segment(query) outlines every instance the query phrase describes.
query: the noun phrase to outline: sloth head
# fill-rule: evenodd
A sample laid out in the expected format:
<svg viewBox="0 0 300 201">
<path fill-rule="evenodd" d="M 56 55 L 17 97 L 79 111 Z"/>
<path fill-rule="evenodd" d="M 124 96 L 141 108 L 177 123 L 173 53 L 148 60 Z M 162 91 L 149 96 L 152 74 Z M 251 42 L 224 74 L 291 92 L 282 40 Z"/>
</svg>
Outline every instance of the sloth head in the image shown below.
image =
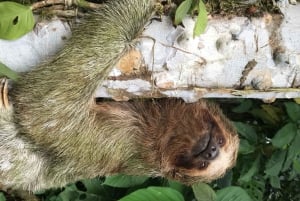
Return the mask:
<svg viewBox="0 0 300 201">
<path fill-rule="evenodd" d="M 162 174 L 167 177 L 173 179 L 189 184 L 200 181 L 209 182 L 218 178 L 224 175 L 226 171 L 234 166 L 236 161 L 239 143 L 239 140 L 236 132 L 229 120 L 224 116 L 219 108 L 215 104 L 204 101 L 196 103 L 188 104 L 184 103 L 172 105 L 165 109 L 169 111 L 165 121 L 166 127 L 162 130 L 158 146 L 160 150 Z"/>
</svg>

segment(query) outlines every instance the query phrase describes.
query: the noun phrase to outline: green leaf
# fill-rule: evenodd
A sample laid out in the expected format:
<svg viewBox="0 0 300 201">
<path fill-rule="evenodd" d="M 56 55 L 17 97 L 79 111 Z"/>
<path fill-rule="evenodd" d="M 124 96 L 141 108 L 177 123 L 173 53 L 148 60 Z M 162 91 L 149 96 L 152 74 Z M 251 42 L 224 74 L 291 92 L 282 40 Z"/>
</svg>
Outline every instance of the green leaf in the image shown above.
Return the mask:
<svg viewBox="0 0 300 201">
<path fill-rule="evenodd" d="M 225 175 L 221 178 L 216 180 L 216 183 L 219 188 L 224 188 L 232 185 L 233 176 L 233 172 L 234 171 L 231 170 L 227 171 Z"/>
<path fill-rule="evenodd" d="M 280 122 L 281 120 L 280 115 L 279 115 L 281 110 L 278 108 L 271 105 L 264 104 L 260 106 L 262 107 L 262 109 L 267 113 L 274 123 L 275 122 Z"/>
<path fill-rule="evenodd" d="M 256 118 L 257 118 L 261 119 L 264 123 L 273 125 L 277 125 L 279 123 L 275 121 L 266 111 L 262 109 L 256 109 L 258 108 L 251 110 L 250 113 Z"/>
<path fill-rule="evenodd" d="M 260 156 L 258 156 L 254 162 L 251 167 L 248 171 L 249 172 L 247 172 L 240 177 L 238 181 L 241 182 L 247 183 L 251 181 L 252 177 L 258 172 L 260 163 Z"/>
<path fill-rule="evenodd" d="M 182 195 L 177 191 L 167 187 L 149 187 L 147 188 L 138 190 L 120 199 L 119 201 L 184 201 L 184 199 Z"/>
<path fill-rule="evenodd" d="M 7 67 L 7 66 L 0 62 L 0 76 L 6 76 L 11 79 L 15 81 L 17 80 L 18 76 L 18 74 L 14 71 Z"/>
<path fill-rule="evenodd" d="M 297 132 L 297 128 L 296 124 L 292 123 L 288 123 L 279 130 L 271 140 L 274 147 L 281 148 L 286 148 L 287 145 L 291 143 L 291 142 L 294 138 Z"/>
<path fill-rule="evenodd" d="M 266 165 L 265 172 L 267 176 L 278 176 L 279 172 L 280 172 L 286 157 L 287 151 L 277 150 L 268 161 Z"/>
<path fill-rule="evenodd" d="M 10 40 L 16 39 L 31 31 L 33 28 L 35 22 L 31 8 L 27 6 L 13 2 L 6 1 L 0 3 L 0 11 L 1 15 L 0 22 L 0 38 Z"/>
<path fill-rule="evenodd" d="M 216 192 L 217 196 L 217 201 L 252 201 L 252 200 L 246 191 L 240 187 L 232 186 L 233 187 L 228 187 L 220 190 Z"/>
<path fill-rule="evenodd" d="M 293 163 L 293 168 L 299 175 L 300 173 L 300 161 L 298 160 L 294 160 Z"/>
<path fill-rule="evenodd" d="M 242 99 L 240 105 L 239 105 L 232 109 L 233 112 L 238 113 L 244 113 L 250 110 L 253 104 L 253 101 L 248 99 Z"/>
<path fill-rule="evenodd" d="M 297 157 L 300 153 L 300 135 L 299 131 L 298 131 L 296 136 L 292 142 L 290 147 L 288 148 L 288 152 L 286 160 L 284 165 L 282 169 L 282 171 L 284 171 L 288 170 L 288 169 L 292 163 Z"/>
<path fill-rule="evenodd" d="M 300 104 L 300 98 L 294 98 L 293 100 L 298 104 Z"/>
<path fill-rule="evenodd" d="M 193 35 L 195 36 L 193 37 L 198 36 L 204 32 L 206 28 L 207 24 L 207 13 L 205 5 L 202 0 L 200 0 L 199 3 L 199 7 L 198 12 L 199 12 L 194 29 Z"/>
<path fill-rule="evenodd" d="M 251 153 L 253 153 L 255 151 L 255 147 L 251 145 L 250 145 L 248 141 L 243 139 L 240 139 L 239 152 L 239 154 L 241 154 L 245 155 Z"/>
<path fill-rule="evenodd" d="M 125 188 L 127 188 L 142 184 L 148 179 L 148 177 L 142 176 L 131 176 L 119 174 L 120 175 L 116 175 L 112 176 L 106 178 L 104 183 L 103 184 L 114 187 Z"/>
<path fill-rule="evenodd" d="M 86 188 L 86 192 L 90 194 L 98 194 L 103 191 L 103 188 L 102 183 L 103 183 L 100 179 L 94 178 L 96 179 L 88 179 L 80 181 L 82 182 L 82 183 L 85 187 Z"/>
<path fill-rule="evenodd" d="M 79 196 L 80 195 L 78 191 L 74 190 L 71 188 L 65 187 L 65 190 L 61 192 L 58 196 L 58 198 L 62 200 L 63 201 L 65 201 L 76 200 Z"/>
<path fill-rule="evenodd" d="M 255 143 L 253 144 L 257 143 L 257 135 L 255 130 L 250 125 L 240 122 L 234 122 L 234 124 L 239 134 L 244 137 L 250 142 Z"/>
<path fill-rule="evenodd" d="M 198 201 L 216 201 L 216 194 L 212 188 L 208 185 L 204 183 L 197 183 L 192 186 L 193 191 L 197 200 Z"/>
<path fill-rule="evenodd" d="M 184 192 L 186 189 L 188 187 L 179 182 L 171 180 L 168 180 L 168 186 L 173 189 L 176 190 L 181 193 L 185 193 Z"/>
<path fill-rule="evenodd" d="M 0 201 L 6 201 L 6 199 L 3 193 L 1 191 L 0 193 Z"/>
<path fill-rule="evenodd" d="M 265 190 L 265 186 L 266 180 L 264 179 L 258 174 L 256 177 L 252 178 L 252 179 L 248 184 L 244 185 L 243 186 L 243 187 L 248 193 L 254 201 L 262 201 L 264 200 L 263 197 Z"/>
<path fill-rule="evenodd" d="M 281 188 L 280 184 L 280 180 L 278 176 L 271 176 L 270 179 L 270 183 L 272 187 L 280 189 Z"/>
<path fill-rule="evenodd" d="M 297 104 L 293 102 L 288 102 L 284 103 L 284 104 L 289 117 L 295 122 L 299 121 L 300 119 L 300 105 Z"/>
<path fill-rule="evenodd" d="M 175 17 L 175 25 L 177 25 L 182 22 L 182 20 L 187 14 L 191 8 L 193 0 L 186 0 L 182 2 L 176 10 Z"/>
</svg>

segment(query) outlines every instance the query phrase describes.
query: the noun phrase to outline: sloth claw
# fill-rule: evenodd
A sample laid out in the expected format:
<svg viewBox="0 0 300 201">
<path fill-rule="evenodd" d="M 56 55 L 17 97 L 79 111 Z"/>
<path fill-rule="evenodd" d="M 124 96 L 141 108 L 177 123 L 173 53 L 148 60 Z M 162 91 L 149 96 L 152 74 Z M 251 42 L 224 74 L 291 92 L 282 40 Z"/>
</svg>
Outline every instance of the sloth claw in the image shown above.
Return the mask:
<svg viewBox="0 0 300 201">
<path fill-rule="evenodd" d="M 1 80 L 0 78 L 0 108 L 8 109 L 6 108 L 8 108 L 10 104 L 9 105 L 8 94 L 8 80 L 6 78 L 2 78 Z"/>
</svg>

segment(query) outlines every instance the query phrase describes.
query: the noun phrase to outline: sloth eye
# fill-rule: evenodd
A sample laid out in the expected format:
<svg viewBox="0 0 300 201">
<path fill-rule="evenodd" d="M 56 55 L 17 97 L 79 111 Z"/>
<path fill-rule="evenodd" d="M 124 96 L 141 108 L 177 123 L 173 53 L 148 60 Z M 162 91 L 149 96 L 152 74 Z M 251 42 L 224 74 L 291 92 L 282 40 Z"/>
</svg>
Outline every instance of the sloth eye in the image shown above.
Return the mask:
<svg viewBox="0 0 300 201">
<path fill-rule="evenodd" d="M 217 139 L 217 143 L 221 146 L 222 146 L 226 143 L 225 142 L 224 138 L 221 137 Z"/>
<path fill-rule="evenodd" d="M 200 169 L 204 169 L 207 168 L 209 163 L 206 161 L 201 161 L 199 164 L 198 168 Z"/>
</svg>

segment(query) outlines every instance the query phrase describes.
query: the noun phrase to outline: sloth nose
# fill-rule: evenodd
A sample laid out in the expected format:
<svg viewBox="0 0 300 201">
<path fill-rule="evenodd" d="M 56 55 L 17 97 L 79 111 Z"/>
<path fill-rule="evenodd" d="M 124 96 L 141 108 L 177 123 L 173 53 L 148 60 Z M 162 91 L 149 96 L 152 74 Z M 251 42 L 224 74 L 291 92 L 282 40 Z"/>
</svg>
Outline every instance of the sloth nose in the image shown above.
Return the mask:
<svg viewBox="0 0 300 201">
<path fill-rule="evenodd" d="M 207 148 L 202 154 L 203 157 L 208 160 L 212 160 L 216 158 L 218 155 L 219 151 L 217 147 L 213 145 L 209 147 L 207 147 Z"/>
</svg>

